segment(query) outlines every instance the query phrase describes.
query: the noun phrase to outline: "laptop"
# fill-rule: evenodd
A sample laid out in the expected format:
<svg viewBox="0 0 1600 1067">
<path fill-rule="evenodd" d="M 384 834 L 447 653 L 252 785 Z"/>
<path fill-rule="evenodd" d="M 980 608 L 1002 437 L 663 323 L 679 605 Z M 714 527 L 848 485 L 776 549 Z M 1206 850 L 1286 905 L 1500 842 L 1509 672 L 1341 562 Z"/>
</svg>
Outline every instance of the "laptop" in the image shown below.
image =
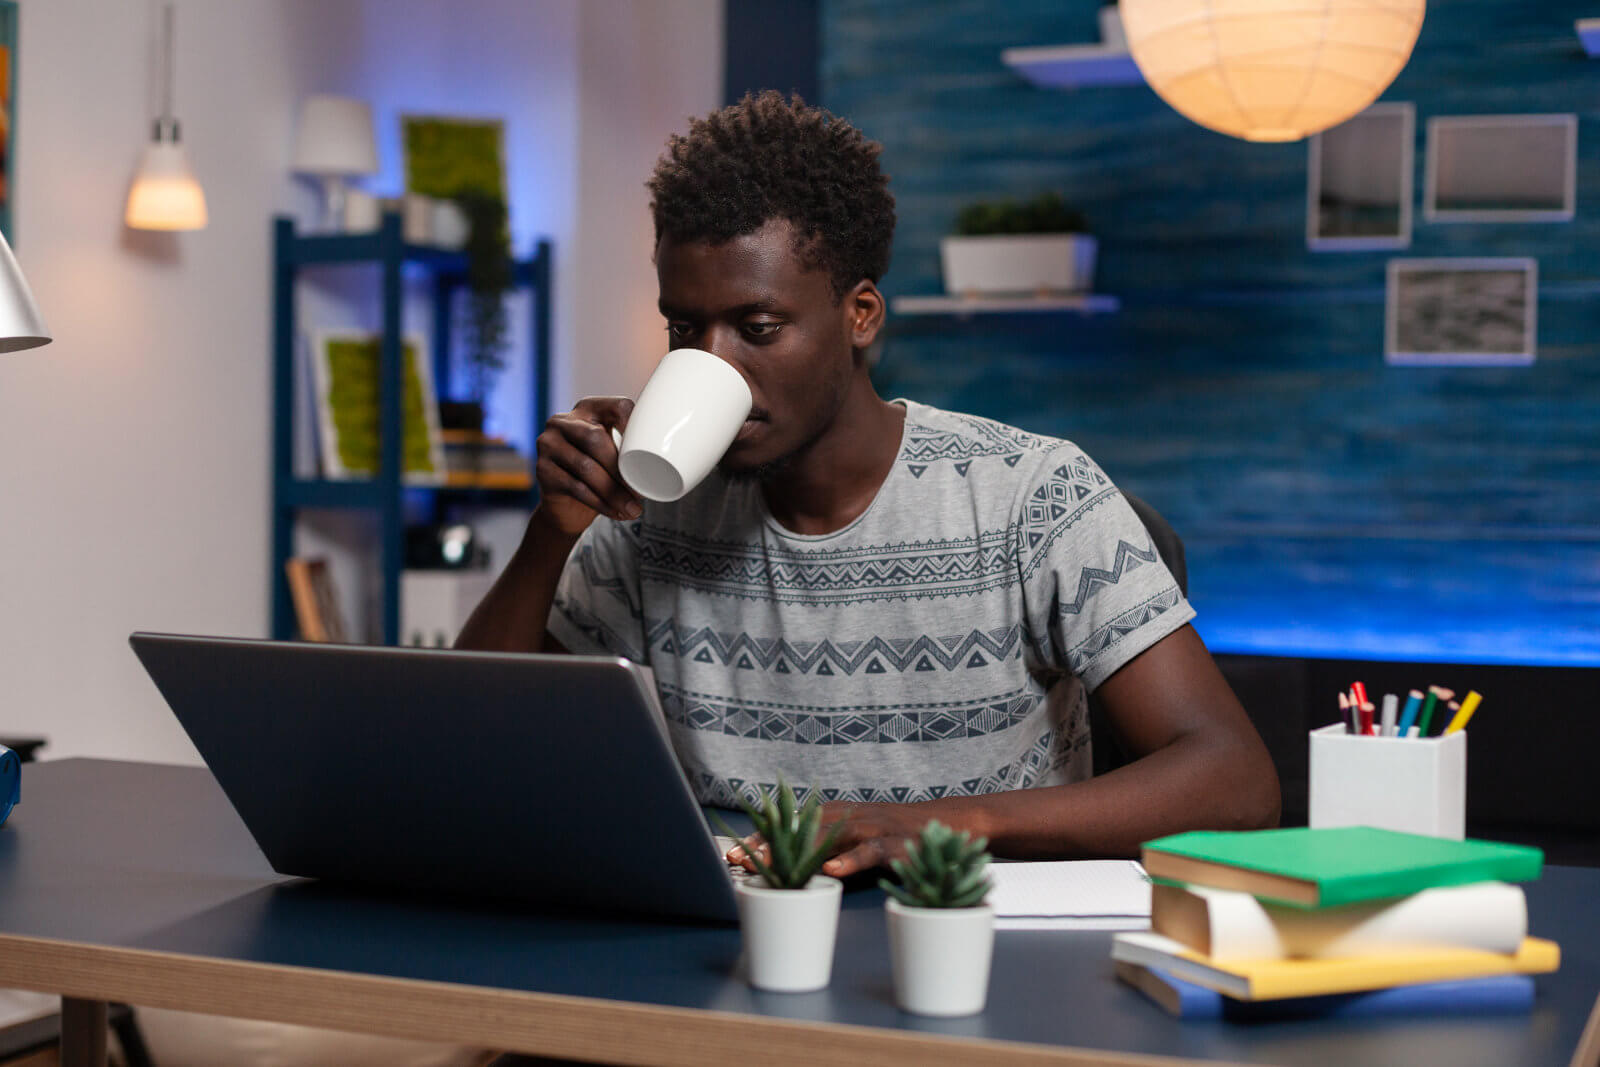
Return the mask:
<svg viewBox="0 0 1600 1067">
<path fill-rule="evenodd" d="M 737 908 L 729 868 L 668 740 L 664 719 L 644 668 L 617 657 L 491 653 L 136 633 L 129 642 L 275 872 L 390 889 L 606 911 L 735 921 Z"/>
</svg>

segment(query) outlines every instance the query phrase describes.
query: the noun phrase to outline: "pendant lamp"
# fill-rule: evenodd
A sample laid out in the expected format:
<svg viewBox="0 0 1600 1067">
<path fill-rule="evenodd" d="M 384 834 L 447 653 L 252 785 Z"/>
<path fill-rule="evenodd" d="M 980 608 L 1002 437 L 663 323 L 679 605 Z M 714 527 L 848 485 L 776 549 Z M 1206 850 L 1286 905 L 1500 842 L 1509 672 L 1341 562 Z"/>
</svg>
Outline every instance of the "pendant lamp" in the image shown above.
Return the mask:
<svg viewBox="0 0 1600 1067">
<path fill-rule="evenodd" d="M 1178 112 L 1204 127 L 1246 140 L 1268 142 L 1297 140 L 1338 124 L 1369 106 L 1393 81 L 1408 60 L 1423 22 L 1425 0 L 1121 0 L 1120 7 L 1129 49 L 1149 85 Z"/>
<path fill-rule="evenodd" d="M 38 309 L 28 285 L 4 237 L 0 234 L 0 353 L 20 351 L 48 344 L 53 339 Z"/>
<path fill-rule="evenodd" d="M 190 167 L 186 152 L 180 140 L 179 125 L 172 113 L 173 79 L 173 6 L 167 3 L 163 9 L 163 32 L 162 109 L 153 126 L 152 140 L 145 148 L 126 206 L 125 221 L 130 228 L 173 231 L 201 229 L 208 223 L 204 194 Z"/>
</svg>

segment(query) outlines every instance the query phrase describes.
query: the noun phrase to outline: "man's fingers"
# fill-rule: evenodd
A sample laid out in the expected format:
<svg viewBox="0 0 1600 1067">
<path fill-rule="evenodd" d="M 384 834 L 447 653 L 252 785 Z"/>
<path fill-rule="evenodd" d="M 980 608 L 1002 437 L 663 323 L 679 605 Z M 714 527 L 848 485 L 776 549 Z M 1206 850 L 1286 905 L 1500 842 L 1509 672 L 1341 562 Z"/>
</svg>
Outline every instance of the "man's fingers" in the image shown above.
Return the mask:
<svg viewBox="0 0 1600 1067">
<path fill-rule="evenodd" d="M 842 878 L 877 866 L 884 862 L 885 854 L 881 839 L 871 839 L 837 855 L 825 863 L 821 869 L 822 873 L 831 877 Z"/>
<path fill-rule="evenodd" d="M 640 510 L 637 499 L 621 482 L 616 470 L 617 453 L 608 428 L 574 415 L 552 417 L 539 441 L 539 462 L 542 476 L 547 462 L 565 474 L 566 479 L 553 478 L 540 484 L 557 491 L 564 491 L 567 479 L 586 486 L 589 494 L 573 493 L 569 494 L 599 512 L 618 519 L 636 518 Z"/>
</svg>

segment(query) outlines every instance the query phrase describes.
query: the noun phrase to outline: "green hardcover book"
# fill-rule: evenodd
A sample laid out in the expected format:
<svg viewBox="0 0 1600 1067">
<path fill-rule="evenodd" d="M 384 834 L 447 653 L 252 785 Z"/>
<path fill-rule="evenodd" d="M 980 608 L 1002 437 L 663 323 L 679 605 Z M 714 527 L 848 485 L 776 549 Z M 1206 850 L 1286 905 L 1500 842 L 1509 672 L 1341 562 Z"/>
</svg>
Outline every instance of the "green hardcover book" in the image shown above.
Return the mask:
<svg viewBox="0 0 1600 1067">
<path fill-rule="evenodd" d="M 1457 841 L 1365 827 L 1319 829 L 1295 828 L 1242 832 L 1187 832 L 1150 841 L 1143 846 L 1142 861 L 1149 874 L 1157 880 L 1244 891 L 1269 900 L 1310 908 L 1323 907 L 1410 894 L 1429 888 L 1495 880 L 1511 882 L 1537 879 L 1542 868 L 1542 852 L 1535 848 L 1476 840 Z"/>
</svg>

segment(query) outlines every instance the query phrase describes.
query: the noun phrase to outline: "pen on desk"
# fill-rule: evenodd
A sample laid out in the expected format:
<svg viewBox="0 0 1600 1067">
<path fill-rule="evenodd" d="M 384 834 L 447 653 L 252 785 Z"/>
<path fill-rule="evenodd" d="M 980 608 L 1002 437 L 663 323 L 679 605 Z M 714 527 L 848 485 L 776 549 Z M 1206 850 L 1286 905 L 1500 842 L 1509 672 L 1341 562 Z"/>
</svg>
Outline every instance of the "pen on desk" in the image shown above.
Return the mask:
<svg viewBox="0 0 1600 1067">
<path fill-rule="evenodd" d="M 1358 680 L 1352 683 L 1352 694 L 1357 707 L 1364 705 L 1369 703 L 1367 693 L 1363 682 Z"/>
<path fill-rule="evenodd" d="M 1397 734 L 1402 738 L 1406 738 L 1419 712 L 1423 699 L 1422 692 L 1415 690 L 1410 690 L 1397 729 Z"/>
<path fill-rule="evenodd" d="M 1350 711 L 1350 700 L 1348 696 L 1344 691 L 1339 692 L 1339 705 L 1340 719 L 1346 734 L 1353 733 Z"/>
<path fill-rule="evenodd" d="M 1468 721 L 1476 710 L 1482 699 L 1481 694 L 1474 690 L 1469 690 L 1459 709 L 1444 731 L 1445 735 L 1464 729 Z"/>
<path fill-rule="evenodd" d="M 1375 707 L 1370 701 L 1361 704 L 1359 710 L 1359 731 L 1362 736 L 1370 736 L 1374 734 Z"/>
<path fill-rule="evenodd" d="M 1398 699 L 1395 694 L 1389 693 L 1384 695 L 1382 704 L 1380 736 L 1395 736 L 1398 708 Z"/>
</svg>

